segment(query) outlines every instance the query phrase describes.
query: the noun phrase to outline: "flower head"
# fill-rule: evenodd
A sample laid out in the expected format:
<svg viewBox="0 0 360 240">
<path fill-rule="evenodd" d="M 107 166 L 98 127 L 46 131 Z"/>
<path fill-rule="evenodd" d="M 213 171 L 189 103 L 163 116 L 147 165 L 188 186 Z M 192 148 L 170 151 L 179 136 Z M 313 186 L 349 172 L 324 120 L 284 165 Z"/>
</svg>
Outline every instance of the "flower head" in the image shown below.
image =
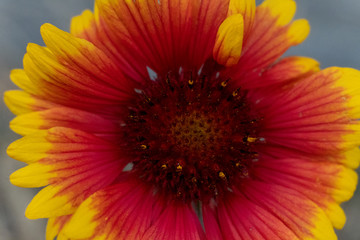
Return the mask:
<svg viewBox="0 0 360 240">
<path fill-rule="evenodd" d="M 266 0 L 256 8 L 254 0 L 96 0 L 94 12 L 86 11 L 72 20 L 70 33 L 64 32 L 49 24 L 42 25 L 41 31 L 46 47 L 29 44 L 24 59 L 24 69 L 12 70 L 11 78 L 21 89 L 5 93 L 5 103 L 18 116 L 9 124 L 14 131 L 24 136 L 9 146 L 8 155 L 29 165 L 11 174 L 10 179 L 13 184 L 23 187 L 44 187 L 33 199 L 25 212 L 29 219 L 48 218 L 47 239 L 129 239 L 227 239 L 311 239 L 326 240 L 337 239 L 333 228 L 342 228 L 345 222 L 345 215 L 339 204 L 352 196 L 357 182 L 357 176 L 354 170 L 359 164 L 360 72 L 353 69 L 332 67 L 321 71 L 316 61 L 305 57 L 280 57 L 287 49 L 302 42 L 309 34 L 309 24 L 303 19 L 292 21 L 296 6 L 294 0 Z"/>
</svg>

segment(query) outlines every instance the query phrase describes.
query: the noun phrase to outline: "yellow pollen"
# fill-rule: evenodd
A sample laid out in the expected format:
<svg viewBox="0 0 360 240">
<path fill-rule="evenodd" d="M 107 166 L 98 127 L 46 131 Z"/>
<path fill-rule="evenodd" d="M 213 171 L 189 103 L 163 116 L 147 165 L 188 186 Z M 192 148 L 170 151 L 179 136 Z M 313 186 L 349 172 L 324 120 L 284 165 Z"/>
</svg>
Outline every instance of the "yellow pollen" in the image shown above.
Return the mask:
<svg viewBox="0 0 360 240">
<path fill-rule="evenodd" d="M 221 84 L 222 87 L 226 87 L 227 85 L 227 81 L 223 81 Z"/>
<path fill-rule="evenodd" d="M 255 142 L 257 138 L 251 137 L 247 137 L 247 142 L 250 142 L 251 143 Z"/>
<path fill-rule="evenodd" d="M 225 174 L 221 171 L 219 173 L 219 177 L 223 179 L 227 178 L 226 177 Z"/>
<path fill-rule="evenodd" d="M 238 91 L 240 90 L 236 89 L 238 90 L 233 91 L 232 96 L 234 97 L 238 95 Z"/>
<path fill-rule="evenodd" d="M 151 102 L 152 104 L 152 102 L 151 98 L 147 97 L 146 98 L 146 102 L 150 104 Z"/>
<path fill-rule="evenodd" d="M 176 169 L 177 171 L 178 172 L 182 171 L 182 166 L 180 165 L 178 165 Z"/>
<path fill-rule="evenodd" d="M 144 150 L 148 148 L 148 146 L 146 145 L 142 145 L 140 146 L 142 150 L 143 149 Z"/>
<path fill-rule="evenodd" d="M 241 164 L 238 162 L 236 163 L 236 167 L 240 167 Z"/>
<path fill-rule="evenodd" d="M 165 164 L 164 164 L 160 167 L 164 170 L 167 169 L 167 165 Z"/>
<path fill-rule="evenodd" d="M 191 78 L 188 82 L 189 85 L 193 85 L 194 83 L 194 82 Z"/>
<path fill-rule="evenodd" d="M 249 175 L 248 171 L 244 171 L 243 173 L 242 171 L 242 175 L 245 177 L 248 177 Z"/>
</svg>

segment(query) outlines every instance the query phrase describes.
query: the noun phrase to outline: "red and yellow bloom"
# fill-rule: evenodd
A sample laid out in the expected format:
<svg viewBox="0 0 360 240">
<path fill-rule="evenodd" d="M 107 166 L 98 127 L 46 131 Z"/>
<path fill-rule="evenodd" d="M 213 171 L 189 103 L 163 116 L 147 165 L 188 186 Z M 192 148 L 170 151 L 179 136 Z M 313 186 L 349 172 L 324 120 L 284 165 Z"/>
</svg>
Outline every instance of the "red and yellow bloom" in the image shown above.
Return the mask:
<svg viewBox="0 0 360 240">
<path fill-rule="evenodd" d="M 26 216 L 31 219 L 48 218 L 47 239 L 138 239 L 245 239 L 311 239 L 326 240 L 337 239 L 333 228 L 342 228 L 345 223 L 345 215 L 339 204 L 351 198 L 357 184 L 357 175 L 353 169 L 358 168 L 360 157 L 360 71 L 336 67 L 320 70 L 317 61 L 304 57 L 280 57 L 290 47 L 301 43 L 309 34 L 309 24 L 303 19 L 292 21 L 296 8 L 294 0 L 266 0 L 256 8 L 254 0 L 97 0 L 94 12 L 86 11 L 72 20 L 71 33 L 64 32 L 49 24 L 42 25 L 41 31 L 46 47 L 29 44 L 24 59 L 24 69 L 13 70 L 10 79 L 22 89 L 5 93 L 5 102 L 13 113 L 19 115 L 9 124 L 14 131 L 24 136 L 9 146 L 8 155 L 29 165 L 11 174 L 10 179 L 13 184 L 23 187 L 44 187 L 34 198 L 26 210 Z"/>
</svg>

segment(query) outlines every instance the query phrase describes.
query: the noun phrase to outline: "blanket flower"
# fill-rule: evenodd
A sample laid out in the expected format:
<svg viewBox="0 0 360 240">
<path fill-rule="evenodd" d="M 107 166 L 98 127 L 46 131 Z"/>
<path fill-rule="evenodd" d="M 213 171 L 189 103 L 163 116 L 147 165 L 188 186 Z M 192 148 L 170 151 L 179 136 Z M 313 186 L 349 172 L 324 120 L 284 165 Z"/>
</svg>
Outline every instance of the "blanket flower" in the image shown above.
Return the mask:
<svg viewBox="0 0 360 240">
<path fill-rule="evenodd" d="M 12 90 L 5 93 L 5 101 L 10 110 L 18 116 L 9 124 L 12 130 L 23 136 L 8 147 L 8 156 L 28 164 L 10 175 L 10 180 L 15 186 L 35 188 L 43 187 L 30 203 L 25 214 L 29 219 L 48 218 L 46 240 L 93 239 L 200 240 L 303 239 L 332 240 L 336 238 L 333 228 L 342 228 L 345 223 L 345 215 L 339 204 L 351 198 L 356 187 L 357 176 L 354 170 L 359 164 L 360 125 L 360 72 L 354 69 L 333 67 L 321 70 L 317 61 L 306 57 L 281 57 L 286 50 L 305 41 L 310 29 L 308 22 L 302 19 L 292 21 L 296 8 L 294 0 L 266 0 L 257 7 L 254 0 L 96 0 L 94 11 L 87 10 L 72 20 L 70 34 L 47 23 L 40 28 L 46 47 L 29 43 L 23 62 L 23 68 L 11 71 L 11 79 L 22 90 Z"/>
</svg>

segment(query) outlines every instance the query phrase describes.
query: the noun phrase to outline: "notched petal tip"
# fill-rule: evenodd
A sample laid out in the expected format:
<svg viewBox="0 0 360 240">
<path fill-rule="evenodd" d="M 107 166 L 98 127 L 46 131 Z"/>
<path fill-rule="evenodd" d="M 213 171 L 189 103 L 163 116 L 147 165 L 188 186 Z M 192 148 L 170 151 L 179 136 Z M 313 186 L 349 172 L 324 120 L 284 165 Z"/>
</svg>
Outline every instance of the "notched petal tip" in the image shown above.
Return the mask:
<svg viewBox="0 0 360 240">
<path fill-rule="evenodd" d="M 224 21 L 219 27 L 215 44 L 213 51 L 213 57 L 218 63 L 223 65 L 227 67 L 233 66 L 237 64 L 240 58 L 242 49 L 243 40 L 244 20 L 242 14 L 236 14 L 228 17 Z"/>
<path fill-rule="evenodd" d="M 47 156 L 47 152 L 54 146 L 52 144 L 44 140 L 44 138 L 46 135 L 46 131 L 42 131 L 38 130 L 35 134 L 32 134 L 15 141 L 9 145 L 7 149 L 7 153 L 10 157 L 23 162 L 30 163 L 35 162 Z"/>
<path fill-rule="evenodd" d="M 55 186 L 49 185 L 41 190 L 32 200 L 29 204 L 25 212 L 25 216 L 30 219 L 47 218 L 67 215 L 71 214 L 77 209 L 73 205 L 69 200 L 68 196 L 64 195 L 59 195 L 60 188 Z"/>
<path fill-rule="evenodd" d="M 54 168 L 50 165 L 46 165 L 38 163 L 33 163 L 16 171 L 10 175 L 10 182 L 14 185 L 19 187 L 32 188 L 42 187 L 48 185 L 50 179 L 56 176 L 56 173 L 50 171 Z"/>
<path fill-rule="evenodd" d="M 263 8 L 267 8 L 271 15 L 277 19 L 276 23 L 281 26 L 287 25 L 293 18 L 296 12 L 296 2 L 293 0 L 266 0 L 258 7 Z"/>
<path fill-rule="evenodd" d="M 32 110 L 31 107 L 34 104 L 35 100 L 27 93 L 23 91 L 19 90 L 9 90 L 4 93 L 4 101 L 6 105 L 13 114 L 18 115 L 24 114 L 29 112 Z"/>
<path fill-rule="evenodd" d="M 93 221 L 93 218 L 96 216 L 97 212 L 93 209 L 91 205 L 92 205 L 93 197 L 90 197 L 84 201 L 79 207 L 71 218 L 69 222 L 68 222 L 60 233 L 61 234 L 65 236 L 77 239 L 82 239 L 89 238 L 94 235 L 95 230 L 98 225 L 96 221 Z"/>
<path fill-rule="evenodd" d="M 70 33 L 74 35 L 75 36 L 80 36 L 86 29 L 90 28 L 91 25 L 94 21 L 94 15 L 92 11 L 87 9 L 88 10 L 84 10 L 81 15 L 76 16 L 72 18 L 70 28 Z"/>
<path fill-rule="evenodd" d="M 10 129 L 14 131 L 14 132 L 24 136 L 27 135 L 31 134 L 38 130 L 44 123 L 44 122 L 39 113 L 37 112 L 33 112 L 31 113 L 23 114 L 13 119 L 10 123 Z"/>
<path fill-rule="evenodd" d="M 49 218 L 46 228 L 46 240 L 54 240 L 55 237 L 58 237 L 55 239 L 60 240 L 67 240 L 69 239 L 65 236 L 61 234 L 60 236 L 59 233 L 68 222 L 72 215 L 65 215 L 59 217 Z"/>
<path fill-rule="evenodd" d="M 12 82 L 20 88 L 24 90 L 29 93 L 30 93 L 34 92 L 36 88 L 33 83 L 29 77 L 23 69 L 13 69 L 10 74 L 10 78 Z M 24 59 L 26 58 L 28 54 L 25 54 Z"/>
</svg>

